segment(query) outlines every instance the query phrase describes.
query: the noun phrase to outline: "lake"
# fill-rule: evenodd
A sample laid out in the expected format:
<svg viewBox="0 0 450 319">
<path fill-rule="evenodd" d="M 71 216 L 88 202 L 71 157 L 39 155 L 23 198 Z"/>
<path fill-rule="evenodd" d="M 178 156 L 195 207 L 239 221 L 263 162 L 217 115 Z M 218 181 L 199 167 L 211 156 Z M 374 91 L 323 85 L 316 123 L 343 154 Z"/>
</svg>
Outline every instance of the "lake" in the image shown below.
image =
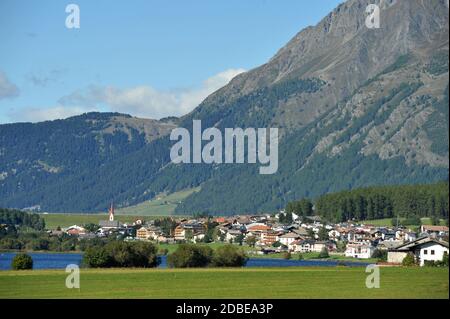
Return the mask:
<svg viewBox="0 0 450 319">
<path fill-rule="evenodd" d="M 288 260 L 272 258 L 250 258 L 247 263 L 246 267 L 334 267 L 339 265 L 352 266 L 366 266 L 370 264 L 366 262 L 360 262 L 346 261 L 340 262 L 332 260 Z M 28 253 L 32 257 L 34 262 L 33 269 L 65 269 L 67 265 L 72 264 L 81 265 L 82 254 L 76 253 Z M 0 270 L 7 270 L 11 269 L 11 262 L 16 253 L 0 253 Z M 167 257 L 163 256 L 161 259 L 161 263 L 158 268 L 167 268 Z"/>
</svg>

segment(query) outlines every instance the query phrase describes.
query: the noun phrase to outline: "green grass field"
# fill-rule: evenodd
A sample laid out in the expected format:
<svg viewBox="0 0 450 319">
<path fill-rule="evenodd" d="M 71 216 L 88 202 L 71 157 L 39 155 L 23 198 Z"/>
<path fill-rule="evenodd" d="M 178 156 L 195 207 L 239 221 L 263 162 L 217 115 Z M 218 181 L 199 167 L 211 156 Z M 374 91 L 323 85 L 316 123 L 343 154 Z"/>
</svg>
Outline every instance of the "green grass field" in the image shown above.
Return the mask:
<svg viewBox="0 0 450 319">
<path fill-rule="evenodd" d="M 178 204 L 191 194 L 200 190 L 199 187 L 176 192 L 168 195 L 162 194 L 156 197 L 156 199 L 142 203 L 137 205 L 124 208 L 116 209 L 116 219 L 122 222 L 132 222 L 138 219 L 142 219 L 146 220 L 169 216 L 173 215 L 174 211 Z M 108 219 L 108 212 L 102 213 L 83 214 L 77 213 L 61 213 L 41 214 L 45 221 L 47 229 L 54 229 L 59 226 L 63 228 L 73 225 L 82 225 L 90 223 L 97 223 L 101 220 Z"/>
<path fill-rule="evenodd" d="M 364 267 L 347 268 L 343 267 L 326 267 L 302 268 L 279 268 L 212 269 L 81 269 L 80 282 L 80 289 L 69 289 L 65 288 L 66 273 L 62 270 L 0 271 L 0 298 L 192 298 L 231 298 L 238 299 L 261 298 L 431 298 L 449 298 L 449 269 L 437 268 L 380 268 L 380 289 L 367 289 L 365 283 L 367 274 Z"/>
<path fill-rule="evenodd" d="M 137 205 L 119 209 L 116 210 L 118 214 L 127 215 L 152 216 L 168 216 L 173 215 L 175 208 L 186 198 L 190 195 L 200 190 L 200 186 L 196 188 L 189 189 L 169 194 L 170 195 L 162 194 L 158 195 L 155 199 L 141 203 Z"/>
<path fill-rule="evenodd" d="M 63 228 L 73 225 L 83 225 L 87 224 L 92 223 L 98 224 L 99 220 L 108 220 L 108 214 L 41 214 L 41 217 L 44 219 L 47 229 L 54 229 L 59 226 Z M 138 219 L 142 219 L 156 218 L 154 217 L 145 216 L 119 215 L 115 218 L 122 222 L 132 222 Z"/>
<path fill-rule="evenodd" d="M 377 263 L 378 259 L 374 258 L 364 259 L 358 259 L 351 257 L 347 257 L 342 253 L 330 253 L 330 256 L 325 259 L 318 258 L 320 253 L 312 252 L 302 253 L 303 260 L 307 260 L 340 261 L 362 262 L 367 263 Z M 250 255 L 251 258 L 266 258 L 283 259 L 285 255 L 284 253 L 272 253 L 274 254 L 260 255 Z M 298 260 L 300 253 L 291 253 L 291 260 Z"/>
<path fill-rule="evenodd" d="M 393 224 L 392 226 L 392 218 L 384 218 L 386 219 L 369 220 L 361 221 L 361 223 L 368 224 L 381 227 L 383 226 L 387 227 L 394 226 Z M 432 222 L 430 218 L 421 218 L 421 223 L 424 225 L 432 225 Z M 441 225 L 445 225 L 445 220 L 441 218 L 440 223 Z M 400 223 L 404 220 L 406 220 L 403 218 L 401 218 L 399 219 Z M 407 226 L 411 226 L 409 225 L 404 225 Z"/>
</svg>

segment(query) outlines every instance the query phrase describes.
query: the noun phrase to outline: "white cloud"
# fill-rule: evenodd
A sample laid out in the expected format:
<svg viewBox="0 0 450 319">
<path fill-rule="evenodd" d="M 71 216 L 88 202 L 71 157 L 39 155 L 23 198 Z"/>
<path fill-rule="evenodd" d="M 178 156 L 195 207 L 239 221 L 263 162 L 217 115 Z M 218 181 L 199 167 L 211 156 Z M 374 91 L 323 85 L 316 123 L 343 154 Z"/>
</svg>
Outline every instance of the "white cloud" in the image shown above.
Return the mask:
<svg viewBox="0 0 450 319">
<path fill-rule="evenodd" d="M 8 117 L 14 122 L 38 122 L 50 120 L 63 119 L 73 116 L 92 111 L 97 111 L 97 108 L 76 107 L 54 106 L 55 107 L 43 108 L 23 108 L 17 111 L 9 112 Z"/>
<path fill-rule="evenodd" d="M 96 105 L 101 104 L 111 111 L 125 113 L 140 117 L 153 118 L 157 119 L 168 116 L 180 116 L 188 113 L 196 107 L 209 95 L 229 83 L 229 81 L 237 75 L 246 71 L 242 69 L 230 69 L 215 75 L 204 81 L 200 87 L 191 89 L 187 89 L 163 91 L 157 90 L 150 86 L 145 85 L 124 89 L 111 86 L 91 86 L 84 90 L 80 90 L 73 93 L 60 99 L 60 103 L 65 106 L 76 105 Z"/>
<path fill-rule="evenodd" d="M 4 73 L 0 71 L 0 100 L 2 99 L 15 97 L 19 95 L 19 91 L 18 87 L 14 84 L 10 82 Z"/>
<path fill-rule="evenodd" d="M 34 73 L 30 74 L 27 76 L 28 80 L 36 86 L 42 87 L 46 87 L 51 83 L 57 82 L 61 80 L 59 79 L 68 72 L 67 69 L 57 68 L 53 69 L 48 72 L 44 72 Z"/>
<path fill-rule="evenodd" d="M 27 107 L 11 111 L 7 115 L 10 121 L 15 122 L 37 122 L 49 120 L 62 119 L 88 112 L 95 111 L 106 111 L 126 113 L 137 117 L 152 118 L 157 119 L 168 116 L 179 116 L 187 114 L 200 104 L 207 96 L 229 83 L 229 81 L 237 75 L 246 71 L 242 69 L 230 69 L 215 75 L 205 80 L 200 87 L 190 89 L 170 90 L 165 91 L 157 90 L 150 86 L 144 85 L 124 89 L 111 86 L 90 86 L 84 90 L 79 90 L 67 96 L 62 97 L 57 105 L 49 107 Z M 2 91 L 2 83 L 9 83 L 0 71 L 0 94 Z"/>
</svg>

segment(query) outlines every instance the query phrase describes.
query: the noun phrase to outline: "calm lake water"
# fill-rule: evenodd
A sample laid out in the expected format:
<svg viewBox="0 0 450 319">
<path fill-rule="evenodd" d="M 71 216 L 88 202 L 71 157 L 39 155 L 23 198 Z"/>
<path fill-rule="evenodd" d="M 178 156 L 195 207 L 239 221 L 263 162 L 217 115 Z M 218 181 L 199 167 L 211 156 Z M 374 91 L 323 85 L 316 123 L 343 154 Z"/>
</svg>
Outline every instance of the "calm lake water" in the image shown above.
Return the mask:
<svg viewBox="0 0 450 319">
<path fill-rule="evenodd" d="M 370 263 L 349 261 L 341 262 L 334 261 L 304 260 L 288 260 L 272 258 L 250 258 L 246 266 L 247 267 L 312 267 L 317 266 L 324 267 L 322 266 L 334 267 L 338 265 L 355 266 L 366 266 Z M 74 253 L 28 253 L 32 257 L 34 262 L 33 269 L 65 269 L 67 265 L 72 264 L 81 265 L 82 254 Z M 7 270 L 11 269 L 11 262 L 16 253 L 0 253 L 0 270 Z M 159 268 L 167 268 L 167 260 L 166 256 L 162 256 Z"/>
</svg>

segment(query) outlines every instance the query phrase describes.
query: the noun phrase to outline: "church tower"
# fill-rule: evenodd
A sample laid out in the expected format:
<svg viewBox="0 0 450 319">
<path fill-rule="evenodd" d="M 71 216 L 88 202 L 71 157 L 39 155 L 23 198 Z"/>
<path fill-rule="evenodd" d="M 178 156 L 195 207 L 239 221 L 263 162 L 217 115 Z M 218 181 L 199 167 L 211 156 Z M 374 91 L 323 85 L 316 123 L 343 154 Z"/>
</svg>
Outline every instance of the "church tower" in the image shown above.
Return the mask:
<svg viewBox="0 0 450 319">
<path fill-rule="evenodd" d="M 114 205 L 112 201 L 109 211 L 109 221 L 114 221 Z"/>
</svg>

